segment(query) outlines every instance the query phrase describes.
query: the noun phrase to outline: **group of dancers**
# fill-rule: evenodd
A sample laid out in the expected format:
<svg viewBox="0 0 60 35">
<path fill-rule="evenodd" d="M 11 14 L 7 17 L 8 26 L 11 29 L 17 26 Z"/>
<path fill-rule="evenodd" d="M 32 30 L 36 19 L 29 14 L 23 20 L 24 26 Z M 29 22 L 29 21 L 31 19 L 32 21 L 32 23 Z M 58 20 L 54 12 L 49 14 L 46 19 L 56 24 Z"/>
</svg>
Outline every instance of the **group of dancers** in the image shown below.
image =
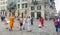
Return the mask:
<svg viewBox="0 0 60 35">
<path fill-rule="evenodd" d="M 32 31 L 33 20 L 30 16 L 26 17 L 24 15 L 23 19 L 22 17 L 18 17 L 17 19 L 17 23 L 19 27 L 20 30 L 25 30 L 25 24 L 27 27 L 27 31 L 30 32 Z M 10 21 L 6 20 L 5 21 L 6 26 L 9 22 L 9 26 L 8 25 L 7 30 L 9 28 L 9 31 L 12 31 L 14 26 L 14 19 L 15 19 L 13 15 L 11 16 L 10 16 L 9 20 Z M 40 28 L 44 26 L 44 20 L 41 16 L 39 19 L 39 25 L 42 25 L 40 26 L 38 27 Z"/>
</svg>

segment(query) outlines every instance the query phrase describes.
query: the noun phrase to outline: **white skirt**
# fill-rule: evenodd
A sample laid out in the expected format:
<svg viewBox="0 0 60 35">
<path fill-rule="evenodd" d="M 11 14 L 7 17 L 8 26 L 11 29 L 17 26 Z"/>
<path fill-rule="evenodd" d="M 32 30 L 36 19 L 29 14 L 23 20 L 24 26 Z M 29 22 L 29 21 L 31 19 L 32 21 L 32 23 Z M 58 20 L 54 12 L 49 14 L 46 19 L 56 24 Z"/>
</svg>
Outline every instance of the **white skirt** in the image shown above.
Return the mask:
<svg viewBox="0 0 60 35">
<path fill-rule="evenodd" d="M 27 28 L 29 32 L 31 29 L 31 23 L 27 23 Z"/>
</svg>

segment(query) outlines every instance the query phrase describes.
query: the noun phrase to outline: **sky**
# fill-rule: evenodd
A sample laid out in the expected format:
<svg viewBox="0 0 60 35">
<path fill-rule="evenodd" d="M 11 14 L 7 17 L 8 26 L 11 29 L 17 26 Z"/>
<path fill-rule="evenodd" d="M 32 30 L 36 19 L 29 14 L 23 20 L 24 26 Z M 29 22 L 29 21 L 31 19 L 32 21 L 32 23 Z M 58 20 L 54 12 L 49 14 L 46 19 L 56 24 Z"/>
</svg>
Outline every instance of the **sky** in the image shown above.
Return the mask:
<svg viewBox="0 0 60 35">
<path fill-rule="evenodd" d="M 60 0 L 55 0 L 55 4 L 57 12 L 59 12 L 60 10 Z"/>
</svg>

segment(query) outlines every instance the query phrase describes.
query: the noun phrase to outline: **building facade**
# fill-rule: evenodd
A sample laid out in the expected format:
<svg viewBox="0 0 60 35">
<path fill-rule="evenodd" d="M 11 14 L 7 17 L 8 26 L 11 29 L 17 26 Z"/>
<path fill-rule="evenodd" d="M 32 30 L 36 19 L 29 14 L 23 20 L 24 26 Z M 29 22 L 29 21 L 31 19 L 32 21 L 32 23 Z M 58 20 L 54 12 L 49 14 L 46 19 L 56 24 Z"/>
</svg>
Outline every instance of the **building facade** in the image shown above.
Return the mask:
<svg viewBox="0 0 60 35">
<path fill-rule="evenodd" d="M 15 15 L 15 12 L 14 12 L 16 8 L 16 0 L 8 0 L 7 7 L 7 17 L 10 17 L 12 14 L 13 11 Z"/>
<path fill-rule="evenodd" d="M 41 16 L 44 18 L 48 17 L 52 17 L 53 14 L 53 17 L 55 12 L 56 12 L 55 4 L 54 0 L 0 0 L 0 12 L 4 11 L 2 12 L 7 11 L 5 10 L 9 11 L 7 9 L 7 5 L 11 3 L 12 1 L 16 3 L 16 8 L 17 8 L 15 12 L 15 16 L 23 16 L 21 17 L 26 16 L 28 16 L 36 18 L 39 18 Z M 8 11 L 7 16 L 9 17 L 10 13 Z M 10 3 L 10 1 L 11 1 L 11 2 Z M 7 2 L 8 2 L 8 3 L 7 4 Z M 1 4 L 2 3 L 4 4 Z M 5 13 L 3 13 L 3 14 L 4 14 Z M 6 16 L 6 13 L 5 14 Z"/>
<path fill-rule="evenodd" d="M 23 14 L 27 16 L 36 17 L 34 18 L 39 18 L 41 15 L 44 19 L 46 16 L 51 17 L 51 14 L 55 12 L 56 11 L 55 4 L 54 0 L 17 0 L 16 2 L 17 8 L 16 12 L 16 16 L 19 16 Z"/>
<path fill-rule="evenodd" d="M 7 11 L 6 13 L 7 9 L 7 1 L 9 0 L 0 0 L 0 14 L 2 15 L 6 15 L 7 17 Z"/>
</svg>

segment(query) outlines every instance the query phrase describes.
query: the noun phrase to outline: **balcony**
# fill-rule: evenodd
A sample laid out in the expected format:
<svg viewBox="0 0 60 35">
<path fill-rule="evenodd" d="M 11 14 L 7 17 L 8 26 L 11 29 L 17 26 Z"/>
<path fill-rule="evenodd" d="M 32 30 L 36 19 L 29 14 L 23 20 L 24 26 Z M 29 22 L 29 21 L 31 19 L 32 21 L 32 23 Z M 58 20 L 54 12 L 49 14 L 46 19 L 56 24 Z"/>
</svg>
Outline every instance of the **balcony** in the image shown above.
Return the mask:
<svg viewBox="0 0 60 35">
<path fill-rule="evenodd" d="M 54 0 L 50 0 L 50 2 L 54 2 Z"/>
<path fill-rule="evenodd" d="M 53 5 L 55 5 L 55 2 L 50 3 Z"/>
<path fill-rule="evenodd" d="M 38 1 L 36 0 L 32 0 L 32 3 L 35 5 L 39 4 L 38 3 Z"/>
<path fill-rule="evenodd" d="M 46 4 L 49 4 L 49 0 L 44 0 L 45 5 Z"/>
</svg>

